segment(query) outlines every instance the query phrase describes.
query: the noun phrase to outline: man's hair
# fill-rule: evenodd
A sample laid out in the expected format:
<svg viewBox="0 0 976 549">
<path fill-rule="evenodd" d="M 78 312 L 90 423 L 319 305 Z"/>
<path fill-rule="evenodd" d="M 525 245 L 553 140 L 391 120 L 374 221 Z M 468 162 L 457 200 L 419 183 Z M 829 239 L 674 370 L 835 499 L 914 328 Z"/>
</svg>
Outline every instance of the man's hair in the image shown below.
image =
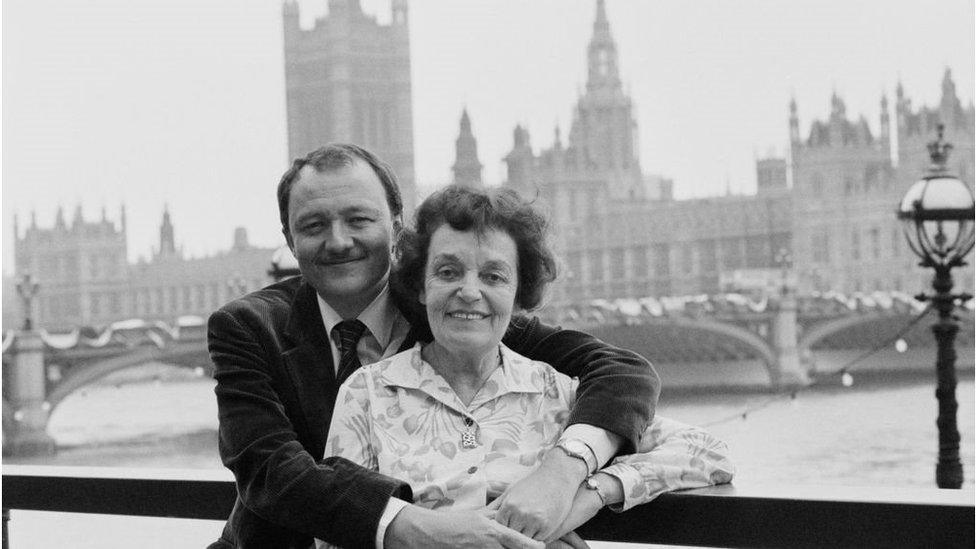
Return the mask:
<svg viewBox="0 0 976 549">
<path fill-rule="evenodd" d="M 331 143 L 309 153 L 303 158 L 295 159 L 290 167 L 283 175 L 278 185 L 277 194 L 282 230 L 285 234 L 289 234 L 288 221 L 290 196 L 292 188 L 297 180 L 302 169 L 306 166 L 311 166 L 319 173 L 338 170 L 349 167 L 358 159 L 368 164 L 377 176 L 383 186 L 392 218 L 395 220 L 401 217 L 403 206 L 396 176 L 391 167 L 371 152 L 356 145 L 344 143 Z"/>
<path fill-rule="evenodd" d="M 459 231 L 471 231 L 481 235 L 492 229 L 507 233 L 517 245 L 517 285 L 515 304 L 522 310 L 532 310 L 541 304 L 547 285 L 556 278 L 556 265 L 554 257 L 546 242 L 547 219 L 513 189 L 494 189 L 478 190 L 457 186 L 450 186 L 429 196 L 418 208 L 414 227 L 401 232 L 397 245 L 399 260 L 393 279 L 398 288 L 410 302 L 416 303 L 423 287 L 430 242 L 433 234 L 444 223 Z"/>
</svg>

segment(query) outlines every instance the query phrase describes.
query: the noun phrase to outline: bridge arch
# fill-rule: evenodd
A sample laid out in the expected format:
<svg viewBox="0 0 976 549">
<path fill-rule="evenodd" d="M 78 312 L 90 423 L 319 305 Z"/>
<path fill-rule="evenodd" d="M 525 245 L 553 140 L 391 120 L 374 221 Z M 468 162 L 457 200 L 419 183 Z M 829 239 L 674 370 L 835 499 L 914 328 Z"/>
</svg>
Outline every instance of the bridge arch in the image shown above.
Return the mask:
<svg viewBox="0 0 976 549">
<path fill-rule="evenodd" d="M 908 320 L 910 316 L 894 314 L 890 312 L 870 312 L 836 318 L 813 326 L 803 333 L 797 344 L 798 350 L 803 354 L 809 352 L 813 346 L 833 335 L 858 327 L 891 319 L 895 317 L 902 317 Z"/>
<path fill-rule="evenodd" d="M 702 318 L 697 319 L 678 317 L 661 317 L 649 319 L 644 319 L 640 324 L 627 326 L 591 325 L 583 329 L 611 343 L 636 350 L 640 346 L 630 342 L 615 340 L 614 333 L 623 330 L 632 331 L 645 336 L 655 333 L 653 340 L 661 340 L 671 343 L 680 339 L 694 339 L 696 333 L 705 336 L 716 336 L 721 340 L 729 341 L 740 352 L 744 352 L 759 359 L 763 364 L 770 382 L 774 382 L 778 377 L 778 365 L 775 351 L 765 339 L 741 326 Z M 653 353 L 644 351 L 650 360 L 661 360 Z M 652 338 L 647 338 L 647 343 L 653 345 Z"/>
<path fill-rule="evenodd" d="M 81 364 L 69 370 L 63 379 L 51 389 L 47 397 L 51 413 L 55 410 L 60 403 L 71 394 L 83 387 L 93 383 L 115 372 L 150 362 L 164 362 L 186 367 L 194 366 L 200 361 L 186 360 L 190 358 L 195 358 L 200 353 L 200 349 L 175 349 L 165 348 L 161 349 L 155 346 L 144 346 L 135 349 L 131 352 L 119 355 L 94 362 Z"/>
</svg>

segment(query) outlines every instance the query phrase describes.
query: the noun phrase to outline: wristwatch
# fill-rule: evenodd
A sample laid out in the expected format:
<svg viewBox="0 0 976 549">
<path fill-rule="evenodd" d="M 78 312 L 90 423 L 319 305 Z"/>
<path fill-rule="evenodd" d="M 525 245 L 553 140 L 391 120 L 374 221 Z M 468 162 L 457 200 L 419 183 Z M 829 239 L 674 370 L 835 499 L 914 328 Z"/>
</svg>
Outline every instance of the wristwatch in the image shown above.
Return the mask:
<svg viewBox="0 0 976 549">
<path fill-rule="evenodd" d="M 595 462 L 595 456 L 593 451 L 586 443 L 581 440 L 572 438 L 560 439 L 557 443 L 555 447 L 560 449 L 569 456 L 581 460 L 584 464 L 586 468 L 586 472 L 587 476 L 592 475 L 596 468 L 596 464 L 591 462 Z"/>
<path fill-rule="evenodd" d="M 595 479 L 595 475 L 589 475 L 584 481 L 584 485 L 586 489 L 590 490 L 595 491 L 601 502 L 602 507 L 606 507 L 608 503 L 607 496 L 604 494 L 600 485 Z"/>
</svg>

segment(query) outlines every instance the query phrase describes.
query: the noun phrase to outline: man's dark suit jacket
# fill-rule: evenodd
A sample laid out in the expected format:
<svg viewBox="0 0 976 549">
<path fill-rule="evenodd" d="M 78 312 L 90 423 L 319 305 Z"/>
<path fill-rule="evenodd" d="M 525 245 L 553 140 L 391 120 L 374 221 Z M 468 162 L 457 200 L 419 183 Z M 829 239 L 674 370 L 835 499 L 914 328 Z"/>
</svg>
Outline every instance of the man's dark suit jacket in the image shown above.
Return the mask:
<svg viewBox="0 0 976 549">
<path fill-rule="evenodd" d="M 348 548 L 373 546 L 379 520 L 390 496 L 412 501 L 410 486 L 337 457 L 321 459 L 338 389 L 329 343 L 313 288 L 297 276 L 230 302 L 210 317 L 208 328 L 209 350 L 214 365 L 219 416 L 219 449 L 223 463 L 235 474 L 238 498 L 220 540 L 210 547 L 279 548 L 308 548 L 314 536 Z M 541 325 L 536 318 L 516 317 L 503 342 L 518 353 L 548 363 L 568 375 L 580 377 L 581 383 L 569 422 L 590 424 L 621 435 L 625 441 L 622 451 L 631 453 L 654 412 L 660 383 L 650 364 L 638 355 L 609 346 L 588 335 Z M 415 326 L 402 346 L 409 349 L 422 335 Z"/>
</svg>

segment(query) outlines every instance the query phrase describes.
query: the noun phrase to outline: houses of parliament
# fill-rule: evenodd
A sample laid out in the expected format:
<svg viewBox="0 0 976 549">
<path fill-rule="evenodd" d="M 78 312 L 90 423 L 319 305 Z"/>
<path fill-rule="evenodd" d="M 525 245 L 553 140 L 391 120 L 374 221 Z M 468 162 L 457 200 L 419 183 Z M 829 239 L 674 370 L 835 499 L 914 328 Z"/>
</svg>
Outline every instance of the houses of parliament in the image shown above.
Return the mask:
<svg viewBox="0 0 976 549">
<path fill-rule="evenodd" d="M 639 133 L 632 99 L 623 89 L 617 49 L 603 0 L 597 0 L 592 34 L 585 48 L 587 75 L 585 90 L 572 110 L 572 123 L 564 139 L 557 128 L 548 146 L 533 148 L 528 128 L 515 126 L 504 185 L 536 198 L 548 212 L 562 271 L 549 303 L 556 305 L 597 299 L 704 294 L 761 288 L 788 272 L 799 293 L 835 291 L 845 294 L 891 289 L 912 293 L 928 288 L 931 274 L 917 267 L 893 212 L 907 189 L 928 167 L 926 143 L 934 138 L 937 124 L 946 124 L 946 139 L 954 144 L 949 168 L 971 186 L 974 173 L 974 106 L 960 103 L 949 68 L 944 73 L 940 104 L 916 107 L 899 83 L 892 103 L 880 96 L 874 134 L 866 117 L 847 114 L 843 98 L 832 95 L 828 119 L 811 121 L 808 133 L 800 134 L 801 108 L 792 100 L 783 116 L 790 142 L 788 157 L 756 160 L 756 193 L 681 200 L 673 198 L 673 180 L 644 174 L 637 149 Z M 20 319 L 13 282 L 28 272 L 42 285 L 32 307 L 36 325 L 54 331 L 130 318 L 170 321 L 186 315 L 205 316 L 231 298 L 271 282 L 271 259 L 278 249 L 250 246 L 245 229 L 235 230 L 228 250 L 203 259 L 183 257 L 167 210 L 162 213 L 158 244 L 150 259 L 128 264 L 125 208 L 113 222 L 103 211 L 99 220 L 86 220 L 79 207 L 68 224 L 59 208 L 54 227 L 38 227 L 33 218 L 22 228 L 15 219 L 15 276 L 4 287 L 4 330 Z M 407 0 L 392 0 L 392 20 L 386 25 L 363 13 L 357 0 L 329 0 L 329 13 L 308 30 L 300 28 L 295 0 L 285 0 L 283 12 L 289 153 L 294 158 L 330 140 L 361 143 L 390 161 L 400 177 L 406 205 L 415 204 L 408 11 Z M 470 116 L 464 111 L 455 145 L 454 184 L 482 186 L 480 158 Z M 957 271 L 957 286 L 973 292 L 973 268 Z"/>
</svg>

